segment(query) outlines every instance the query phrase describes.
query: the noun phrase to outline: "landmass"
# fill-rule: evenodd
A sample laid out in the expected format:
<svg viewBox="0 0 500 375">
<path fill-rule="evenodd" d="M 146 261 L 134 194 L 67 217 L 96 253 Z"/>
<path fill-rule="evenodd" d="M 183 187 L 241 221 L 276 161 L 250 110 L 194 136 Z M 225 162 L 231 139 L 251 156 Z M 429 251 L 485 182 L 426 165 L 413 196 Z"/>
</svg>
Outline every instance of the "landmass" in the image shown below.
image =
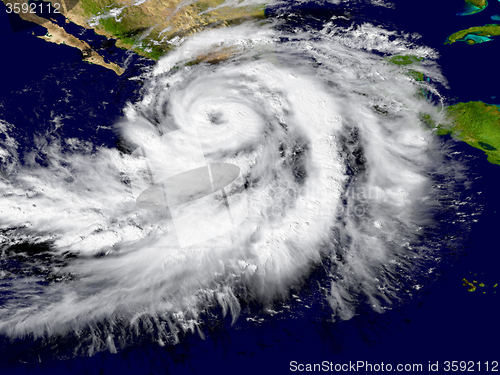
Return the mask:
<svg viewBox="0 0 500 375">
<path fill-rule="evenodd" d="M 489 162 L 500 165 L 500 106 L 487 104 L 480 101 L 470 101 L 472 102 L 459 103 L 445 107 L 446 115 L 448 121 L 446 125 L 440 124 L 436 124 L 429 114 L 421 113 L 420 118 L 423 123 L 430 128 L 437 128 L 437 135 L 444 135 L 449 134 L 467 143 L 472 146 L 482 150 L 486 153 Z M 424 76 L 422 73 L 410 68 L 412 66 L 414 67 L 423 61 L 423 58 L 413 55 L 394 55 L 384 59 L 393 64 L 401 66 L 407 69 L 405 73 L 411 77 L 416 81 L 424 81 Z M 422 96 L 427 97 L 425 90 L 422 87 Z"/>
<path fill-rule="evenodd" d="M 386 58 L 386 60 L 393 64 L 406 67 L 415 64 L 417 64 L 424 60 L 424 58 L 413 55 L 397 55 Z M 424 81 L 424 74 L 420 72 L 413 69 L 408 69 L 406 74 L 417 81 Z"/>
<path fill-rule="evenodd" d="M 93 28 L 97 33 L 117 40 L 117 47 L 133 50 L 137 53 L 155 60 L 180 44 L 185 36 L 210 28 L 225 27 L 241 23 L 247 20 L 265 19 L 265 5 L 251 6 L 224 6 L 225 0 L 204 0 L 184 5 L 184 0 L 151 0 L 133 4 L 128 0 L 82 0 L 66 15 L 70 20 L 87 28 Z"/>
<path fill-rule="evenodd" d="M 465 2 L 464 11 L 457 14 L 457 15 L 461 16 L 465 16 L 474 14 L 480 12 L 485 9 L 488 5 L 488 4 L 487 0 L 466 0 Z"/>
<path fill-rule="evenodd" d="M 469 3 L 479 8 L 483 8 L 487 6 L 488 4 L 487 0 L 466 0 L 466 3 Z"/>
<path fill-rule="evenodd" d="M 54 19 L 48 19 L 40 16 L 34 13 L 20 11 L 18 14 L 23 20 L 35 23 L 47 29 L 47 33 L 43 36 L 38 37 L 52 43 L 63 44 L 76 48 L 82 51 L 84 61 L 94 64 L 99 65 L 112 70 L 119 75 L 123 72 L 123 69 L 115 63 L 103 61 L 105 59 L 92 49 L 89 44 L 84 41 L 65 31 L 64 28 L 56 24 Z M 19 9 L 22 10 L 22 5 L 25 4 L 29 7 L 29 0 L 18 0 L 14 1 L 8 0 L 2 0 L 6 5 L 10 4 L 12 6 L 19 3 Z M 53 0 L 49 1 L 43 1 L 43 4 L 50 3 L 53 5 L 57 3 L 61 5 L 61 15 L 67 7 L 67 3 L 61 2 L 57 0 Z"/>
<path fill-rule="evenodd" d="M 493 40 L 489 37 L 500 35 L 500 25 L 496 24 L 488 24 L 484 26 L 472 27 L 468 29 L 459 31 L 452 34 L 448 37 L 444 44 L 450 44 L 454 43 L 458 41 L 463 41 L 471 45 L 488 41 Z"/>
<path fill-rule="evenodd" d="M 81 0 L 77 2 L 73 0 L 49 0 L 53 4 L 60 4 L 62 12 L 68 21 L 88 29 L 92 29 L 97 33 L 116 40 L 116 45 L 121 48 L 131 50 L 143 56 L 156 60 L 180 44 L 186 36 L 209 28 L 226 27 L 242 23 L 247 20 L 259 20 L 265 18 L 265 4 L 242 6 L 238 5 L 230 6 L 224 4 L 226 0 L 204 0 L 193 3 L 187 3 L 183 0 L 115 0 Z M 84 41 L 67 32 L 52 19 L 43 18 L 33 14 L 20 12 L 19 16 L 24 20 L 33 22 L 47 28 L 47 35 L 40 37 L 49 42 L 68 45 L 80 49 L 84 55 L 84 61 L 100 65 L 121 74 L 124 69 L 113 63 L 107 62 Z M 28 0 L 1 0 L 6 4 L 28 4 Z M 223 56 L 207 56 L 210 61 L 223 60 Z M 71 6 L 66 5 L 71 1 Z"/>
<path fill-rule="evenodd" d="M 94 51 L 92 49 L 87 43 L 68 33 L 61 27 L 55 23 L 53 19 L 48 19 L 33 13 L 20 11 L 18 14 L 23 20 L 35 23 L 47 29 L 47 33 L 43 36 L 39 36 L 41 39 L 58 44 L 63 44 L 80 49 L 82 52 L 84 61 L 95 64 L 100 65 L 113 70 L 119 75 L 124 71 L 116 64 L 104 61 L 103 57 Z M 17 0 L 15 1 L 3 0 L 6 5 L 10 4 L 12 6 L 18 4 L 21 10 L 23 4 L 29 5 L 28 0 Z M 43 4 L 49 3 L 56 4 L 55 0 L 51 1 L 44 1 Z M 65 10 L 66 4 L 62 3 L 58 3 L 62 5 L 61 11 Z"/>
<path fill-rule="evenodd" d="M 489 162 L 500 165 L 500 107 L 488 104 L 478 101 L 470 101 L 472 102 L 460 103 L 446 107 L 447 114 L 451 122 L 451 126 L 438 125 L 438 135 L 450 134 L 464 141 L 472 146 L 482 150 L 486 153 Z"/>
</svg>

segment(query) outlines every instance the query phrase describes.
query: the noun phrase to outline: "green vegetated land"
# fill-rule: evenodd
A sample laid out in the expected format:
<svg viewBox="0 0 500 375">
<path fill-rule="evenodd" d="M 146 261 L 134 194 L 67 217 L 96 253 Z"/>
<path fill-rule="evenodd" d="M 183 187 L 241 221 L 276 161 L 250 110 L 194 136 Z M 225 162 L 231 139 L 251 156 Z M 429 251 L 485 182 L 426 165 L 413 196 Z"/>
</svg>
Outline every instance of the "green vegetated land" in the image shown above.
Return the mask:
<svg viewBox="0 0 500 375">
<path fill-rule="evenodd" d="M 191 34 L 208 28 L 225 27 L 237 24 L 247 20 L 265 18 L 265 5 L 240 7 L 223 7 L 212 9 L 223 4 L 225 0 L 204 0 L 182 6 L 181 0 L 151 0 L 139 5 L 132 5 L 126 0 L 80 0 L 79 7 L 83 10 L 83 14 L 86 18 L 98 15 L 108 15 L 99 19 L 99 24 L 96 29 L 107 36 L 117 39 L 117 46 L 135 51 L 140 54 L 156 60 L 173 48 L 175 39 L 179 39 Z M 110 10 L 122 8 L 124 8 L 116 18 L 109 15 Z"/>
<path fill-rule="evenodd" d="M 472 146 L 482 150 L 486 153 L 489 162 L 500 165 L 500 110 L 499 106 L 487 104 L 479 101 L 470 101 L 472 102 L 460 103 L 449 106 L 445 108 L 446 114 L 449 120 L 446 125 L 436 124 L 435 120 L 428 114 L 424 113 L 420 113 L 420 119 L 428 128 L 433 129 L 437 128 L 437 135 L 445 135 L 449 134 L 467 143 Z M 385 60 L 397 65 L 405 67 L 414 66 L 425 59 L 412 55 L 395 55 L 397 56 L 386 57 Z M 424 76 L 422 73 L 409 69 L 406 73 L 417 81 L 424 81 Z M 423 97 L 427 97 L 425 89 L 423 89 Z M 377 108 L 373 108 L 380 113 L 384 113 Z"/>
<path fill-rule="evenodd" d="M 103 29 L 107 32 L 113 35 L 116 39 L 120 41 L 119 46 L 130 49 L 134 46 L 135 42 L 134 37 L 140 33 L 140 30 L 144 30 L 143 21 L 145 17 L 137 11 L 133 11 L 128 8 L 126 8 L 123 13 L 126 13 L 119 23 L 113 17 L 100 20 L 98 29 Z M 115 3 L 111 0 L 81 0 L 81 7 L 83 8 L 85 16 L 91 17 L 92 16 L 101 15 L 109 11 Z"/>
<path fill-rule="evenodd" d="M 487 6 L 487 0 L 467 0 L 465 1 L 479 8 L 483 8 Z"/>
<path fill-rule="evenodd" d="M 388 62 L 401 66 L 408 66 L 419 63 L 424 60 L 422 57 L 411 55 L 397 55 L 386 58 Z M 413 78 L 417 81 L 424 81 L 424 74 L 413 69 L 407 69 L 409 70 L 405 73 L 409 76 Z"/>
<path fill-rule="evenodd" d="M 451 134 L 457 137 L 472 146 L 484 151 L 488 157 L 489 162 L 500 165 L 500 110 L 498 106 L 486 104 L 479 101 L 471 101 L 473 102 L 460 103 L 447 107 L 447 113 L 453 125 L 446 127 L 439 124 L 438 129 L 438 135 Z"/>
<path fill-rule="evenodd" d="M 492 36 L 496 36 L 500 35 L 500 25 L 496 24 L 490 24 L 482 26 L 477 27 L 473 27 L 463 30 L 459 31 L 450 35 L 444 44 L 450 44 L 454 43 L 458 41 L 464 41 L 470 44 L 475 44 L 478 42 L 471 38 L 466 38 L 469 36 L 485 37 L 487 38 Z"/>
<path fill-rule="evenodd" d="M 462 16 L 467 16 L 475 14 L 480 12 L 484 10 L 488 5 L 488 1 L 486 0 L 465 0 L 464 11 L 459 13 L 457 13 L 457 15 Z"/>
</svg>

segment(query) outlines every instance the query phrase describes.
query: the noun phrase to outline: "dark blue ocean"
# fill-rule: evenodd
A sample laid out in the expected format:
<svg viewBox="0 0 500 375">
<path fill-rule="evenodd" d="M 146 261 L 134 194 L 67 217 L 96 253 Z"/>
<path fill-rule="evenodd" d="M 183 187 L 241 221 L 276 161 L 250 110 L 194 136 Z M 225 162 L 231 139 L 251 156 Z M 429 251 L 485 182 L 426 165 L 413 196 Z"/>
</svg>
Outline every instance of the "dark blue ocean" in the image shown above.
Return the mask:
<svg viewBox="0 0 500 375">
<path fill-rule="evenodd" d="M 186 335 L 179 345 L 162 347 L 146 343 L 115 353 L 99 353 L 91 357 L 55 359 L 49 355 L 50 348 L 37 351 L 34 359 L 25 343 L 9 343 L 0 339 L 0 374 L 204 374 L 282 374 L 290 372 L 290 362 L 309 363 L 333 362 L 339 364 L 361 361 L 377 364 L 422 364 L 426 374 L 429 362 L 438 365 L 439 373 L 445 373 L 445 361 L 480 361 L 484 371 L 486 362 L 500 361 L 500 286 L 495 290 L 491 285 L 500 282 L 500 242 L 498 238 L 500 226 L 500 166 L 488 163 L 483 152 L 444 136 L 441 141 L 451 144 L 472 171 L 474 200 L 485 209 L 472 226 L 467 241 L 459 248 L 451 249 L 437 269 L 438 278 L 415 295 L 414 299 L 383 314 L 365 310 L 349 321 L 331 323 L 331 314 L 314 287 L 324 271 L 320 268 L 314 271 L 301 292 L 301 299 L 308 301 L 309 308 L 294 306 L 295 314 L 284 318 L 267 318 L 260 326 L 240 319 L 233 327 L 229 318 L 224 321 L 208 319 L 205 340 L 196 335 Z M 130 80 L 152 65 L 152 61 L 116 48 L 113 42 L 75 25 L 68 25 L 68 30 L 78 35 L 109 60 L 129 67 L 121 77 L 102 67 L 83 63 L 80 51 L 66 46 L 50 44 L 33 36 L 46 34 L 44 29 L 36 27 L 12 33 L 4 13 L 0 9 L 0 38 L 2 46 L 0 97 L 1 118 L 15 126 L 24 142 L 20 147 L 31 148 L 30 132 L 52 129 L 51 110 L 63 111 L 68 114 L 63 136 L 88 139 L 98 146 L 119 147 L 118 138 L 113 130 L 99 127 L 112 125 L 123 115 L 122 110 L 128 101 L 135 102 L 140 96 L 141 80 Z M 450 89 L 441 88 L 448 102 L 479 100 L 500 105 L 500 76 L 497 71 L 500 54 L 500 37 L 489 42 L 472 46 L 461 43 L 443 46 L 448 35 L 462 29 L 496 22 L 489 17 L 500 12 L 500 2 L 491 0 L 487 10 L 464 18 L 455 15 L 463 9 L 460 1 L 413 1 L 393 1 L 395 9 L 366 6 L 348 9 L 335 5 L 300 4 L 295 10 L 308 17 L 327 20 L 329 14 L 349 12 L 352 22 L 377 21 L 386 28 L 421 34 L 420 42 L 441 52 L 438 60 Z M 485 281 L 490 287 L 470 293 L 462 284 L 462 279 Z"/>
</svg>

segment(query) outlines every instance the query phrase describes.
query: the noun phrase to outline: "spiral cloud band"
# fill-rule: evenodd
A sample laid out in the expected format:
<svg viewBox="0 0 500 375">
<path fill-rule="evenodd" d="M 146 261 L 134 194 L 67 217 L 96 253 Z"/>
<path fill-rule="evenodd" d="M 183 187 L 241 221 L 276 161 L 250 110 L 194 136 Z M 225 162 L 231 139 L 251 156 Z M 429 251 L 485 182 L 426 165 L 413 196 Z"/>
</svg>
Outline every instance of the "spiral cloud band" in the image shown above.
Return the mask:
<svg viewBox="0 0 500 375">
<path fill-rule="evenodd" d="M 289 298 L 290 288 L 301 284 L 315 265 L 329 267 L 322 287 L 335 319 L 351 319 L 361 302 L 380 312 L 404 297 L 401 283 L 414 277 L 420 266 L 432 268 L 439 255 L 439 246 L 425 244 L 421 237 L 435 224 L 435 215 L 452 204 L 453 181 L 457 181 L 460 168 L 443 158 L 446 150 L 421 120 L 422 112 L 438 120 L 440 112 L 421 92 L 434 90 L 430 83 L 414 81 L 403 69 L 382 59 L 381 54 L 411 53 L 433 59 L 433 51 L 413 46 L 405 35 L 390 39 L 391 33 L 367 24 L 342 33 L 331 24 L 320 31 L 308 30 L 280 31 L 279 27 L 246 25 L 204 32 L 187 39 L 179 48 L 162 59 L 148 76 L 143 99 L 126 107 L 126 117 L 116 126 L 130 153 L 102 147 L 90 153 L 85 142 L 72 140 L 72 152 L 61 152 L 63 142 L 40 142 L 40 146 L 49 157 L 49 166 L 40 166 L 34 159 L 22 166 L 15 161 L 15 146 L 3 144 L 3 160 L 10 160 L 0 186 L 2 197 L 0 222 L 6 247 L 22 243 L 47 245 L 53 261 L 40 276 L 8 278 L 8 289 L 16 298 L 8 299 L 0 309 L 0 332 L 9 337 L 54 337 L 77 332 L 80 349 L 91 354 L 99 350 L 117 351 L 144 331 L 161 344 L 178 341 L 180 331 L 198 331 L 203 335 L 201 313 L 218 305 L 236 321 L 241 312 L 241 301 L 254 301 L 264 309 Z M 207 165 L 231 165 L 237 173 L 205 195 L 208 178 L 190 175 L 188 184 L 165 188 L 179 198 L 171 205 L 154 184 Z M 446 83 L 431 62 L 419 68 L 436 82 Z M 446 194 L 436 185 L 437 176 L 450 185 Z M 150 210 L 152 202 L 166 208 Z M 215 62 L 205 56 L 225 56 Z M 189 227 L 184 237 L 178 233 Z M 51 276 L 51 282 L 39 282 Z"/>
</svg>

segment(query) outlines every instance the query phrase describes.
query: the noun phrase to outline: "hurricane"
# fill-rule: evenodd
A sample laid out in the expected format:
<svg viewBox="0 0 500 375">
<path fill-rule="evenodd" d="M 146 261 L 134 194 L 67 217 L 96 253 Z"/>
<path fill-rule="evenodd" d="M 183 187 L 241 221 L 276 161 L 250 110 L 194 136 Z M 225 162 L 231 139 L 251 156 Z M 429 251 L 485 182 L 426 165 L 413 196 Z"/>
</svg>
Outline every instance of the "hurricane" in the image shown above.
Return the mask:
<svg viewBox="0 0 500 375">
<path fill-rule="evenodd" d="M 33 133 L 34 148 L 21 151 L 14 126 L 1 123 L 0 221 L 2 257 L 2 304 L 0 308 L 0 334 L 8 340 L 40 340 L 54 346 L 72 336 L 73 353 L 91 355 L 101 351 L 117 352 L 144 338 L 159 345 L 175 345 L 188 333 L 205 337 L 205 318 L 209 312 L 236 323 L 252 316 L 244 306 L 253 305 L 265 316 L 279 304 L 286 304 L 319 266 L 324 275 L 317 286 L 334 323 L 354 317 L 362 307 L 380 313 L 411 299 L 457 237 L 439 234 L 438 228 L 472 221 L 464 212 L 462 185 L 468 175 L 464 164 L 451 156 L 450 145 L 437 138 L 432 124 L 446 123 L 440 89 L 448 84 L 436 64 L 437 52 L 419 44 L 418 36 L 391 31 L 370 22 L 346 25 L 339 23 L 342 17 L 334 16 L 321 23 L 294 25 L 278 17 L 200 32 L 188 37 L 139 78 L 145 81 L 140 99 L 125 105 L 123 117 L 113 125 L 121 144 L 113 148 L 77 138 L 63 138 L 52 132 Z M 388 56 L 415 55 L 422 63 L 410 66 L 393 64 Z M 415 79 L 416 71 L 426 79 Z"/>
</svg>

